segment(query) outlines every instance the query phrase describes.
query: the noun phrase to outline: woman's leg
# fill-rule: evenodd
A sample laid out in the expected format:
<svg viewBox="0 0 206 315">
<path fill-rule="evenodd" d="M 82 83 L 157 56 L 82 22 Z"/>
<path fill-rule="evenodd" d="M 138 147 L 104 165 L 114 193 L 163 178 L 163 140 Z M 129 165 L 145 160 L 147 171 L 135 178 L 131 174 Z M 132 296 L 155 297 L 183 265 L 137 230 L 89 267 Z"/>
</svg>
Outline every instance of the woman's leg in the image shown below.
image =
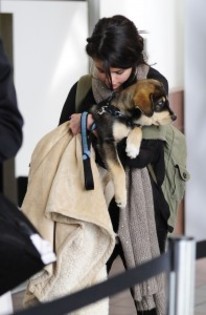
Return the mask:
<svg viewBox="0 0 206 315">
<path fill-rule="evenodd" d="M 118 230 L 119 220 L 119 208 L 118 208 L 114 198 L 113 198 L 110 203 L 109 208 L 109 212 L 113 228 L 113 229 L 116 234 Z M 119 249 L 118 244 L 116 244 L 112 254 L 109 259 L 107 263 L 107 269 L 108 275 L 110 271 L 113 263 L 115 259 L 116 259 L 119 254 Z"/>
<path fill-rule="evenodd" d="M 119 251 L 118 244 L 116 244 L 114 249 L 112 253 L 112 254 L 107 262 L 106 267 L 107 265 L 107 273 L 109 274 L 110 271 L 112 267 L 112 265 L 114 261 L 117 257 L 119 255 Z"/>
</svg>

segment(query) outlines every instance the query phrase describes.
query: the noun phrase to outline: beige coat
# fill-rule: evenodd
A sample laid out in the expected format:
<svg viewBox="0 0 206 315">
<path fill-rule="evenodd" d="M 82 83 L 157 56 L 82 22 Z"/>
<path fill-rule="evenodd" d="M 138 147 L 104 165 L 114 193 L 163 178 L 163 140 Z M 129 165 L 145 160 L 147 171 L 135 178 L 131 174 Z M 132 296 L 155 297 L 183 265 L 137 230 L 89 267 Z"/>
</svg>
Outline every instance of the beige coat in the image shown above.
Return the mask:
<svg viewBox="0 0 206 315">
<path fill-rule="evenodd" d="M 115 235 L 113 231 L 108 211 L 108 205 L 105 198 L 105 190 L 107 186 L 107 173 L 102 169 L 98 168 L 94 160 L 94 153 L 92 149 L 91 163 L 95 186 L 94 190 L 86 191 L 84 185 L 84 177 L 81 147 L 81 135 L 73 136 L 68 132 L 68 122 L 53 130 L 41 139 L 34 150 L 31 159 L 28 187 L 22 206 L 22 210 L 46 240 L 50 241 L 57 256 L 57 262 L 47 266 L 39 273 L 30 279 L 24 301 L 26 306 L 32 305 L 36 303 L 49 301 L 89 286 L 105 279 L 106 275 L 105 264 L 112 252 L 115 245 Z M 108 314 L 108 298 L 103 301 L 73 313 L 74 315 L 93 314 L 104 315 Z"/>
</svg>

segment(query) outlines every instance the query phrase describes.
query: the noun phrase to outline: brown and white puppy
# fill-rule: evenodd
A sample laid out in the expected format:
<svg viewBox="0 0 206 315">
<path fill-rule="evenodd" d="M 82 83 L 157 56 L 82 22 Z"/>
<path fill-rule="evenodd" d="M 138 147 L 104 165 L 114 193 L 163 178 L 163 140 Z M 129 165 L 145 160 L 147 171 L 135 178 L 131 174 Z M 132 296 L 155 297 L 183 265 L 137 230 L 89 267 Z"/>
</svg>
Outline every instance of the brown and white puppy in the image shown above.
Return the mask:
<svg viewBox="0 0 206 315">
<path fill-rule="evenodd" d="M 91 110 L 96 124 L 98 137 L 98 148 L 108 170 L 111 174 L 114 185 L 115 201 L 119 207 L 125 207 L 127 200 L 126 183 L 125 172 L 117 153 L 116 144 L 125 137 L 126 139 L 126 153 L 131 158 L 135 158 L 139 153 L 142 137 L 142 126 L 157 125 L 164 125 L 172 123 L 177 118 L 169 106 L 169 102 L 162 83 L 153 79 L 146 79 L 144 80 L 140 80 L 136 83 L 125 89 L 114 97 L 111 101 L 102 102 L 98 105 L 94 105 Z"/>
</svg>

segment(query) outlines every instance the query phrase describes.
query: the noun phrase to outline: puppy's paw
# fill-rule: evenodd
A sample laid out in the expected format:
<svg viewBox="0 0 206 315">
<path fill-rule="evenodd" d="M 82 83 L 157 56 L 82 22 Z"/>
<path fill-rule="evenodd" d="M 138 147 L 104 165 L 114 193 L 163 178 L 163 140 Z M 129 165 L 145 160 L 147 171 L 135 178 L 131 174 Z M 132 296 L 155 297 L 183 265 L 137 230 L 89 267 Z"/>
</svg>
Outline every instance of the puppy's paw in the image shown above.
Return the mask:
<svg viewBox="0 0 206 315">
<path fill-rule="evenodd" d="M 119 194 L 119 196 L 115 195 L 115 201 L 118 207 L 120 208 L 124 208 L 126 206 L 127 202 L 127 193 L 125 190 L 125 193 L 120 196 Z"/>
<path fill-rule="evenodd" d="M 125 208 L 127 203 L 126 201 L 117 201 L 115 198 L 116 203 L 119 208 Z"/>
<path fill-rule="evenodd" d="M 134 145 L 130 143 L 127 143 L 126 150 L 126 152 L 127 156 L 131 158 L 132 159 L 136 158 L 138 156 L 140 149 L 139 147 Z"/>
</svg>

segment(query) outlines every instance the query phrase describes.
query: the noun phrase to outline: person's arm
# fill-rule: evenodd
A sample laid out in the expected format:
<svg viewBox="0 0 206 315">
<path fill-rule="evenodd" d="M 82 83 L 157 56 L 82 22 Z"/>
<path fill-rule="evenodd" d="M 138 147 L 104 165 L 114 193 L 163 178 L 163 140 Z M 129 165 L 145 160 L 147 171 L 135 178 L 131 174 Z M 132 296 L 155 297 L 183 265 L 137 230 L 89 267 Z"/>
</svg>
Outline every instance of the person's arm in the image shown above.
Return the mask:
<svg viewBox="0 0 206 315">
<path fill-rule="evenodd" d="M 65 102 L 60 116 L 59 125 L 60 125 L 69 120 L 70 122 L 70 127 L 69 127 L 73 134 L 74 135 L 80 133 L 80 126 L 81 112 L 86 111 L 88 111 L 90 108 L 94 103 L 93 94 L 91 89 L 89 90 L 83 103 L 80 107 L 77 114 L 76 109 L 76 97 L 77 83 L 74 84 L 69 92 L 69 93 Z M 88 115 L 87 124 L 87 128 L 90 129 L 90 127 L 93 123 L 94 121 L 91 114 Z"/>
<path fill-rule="evenodd" d="M 60 125 L 69 120 L 72 114 L 76 112 L 75 107 L 75 100 L 76 96 L 77 82 L 72 86 L 72 88 L 70 90 L 65 102 L 63 108 L 61 112 L 59 123 L 59 125 Z"/>
<path fill-rule="evenodd" d="M 0 40 L 0 162 L 15 156 L 15 155 L 21 146 L 23 138 L 22 130 L 23 124 L 23 120 L 22 116 L 19 111 L 17 104 L 17 100 L 16 93 L 13 81 L 12 68 L 10 64 L 4 51 L 3 46 L 1 39 Z"/>
</svg>

